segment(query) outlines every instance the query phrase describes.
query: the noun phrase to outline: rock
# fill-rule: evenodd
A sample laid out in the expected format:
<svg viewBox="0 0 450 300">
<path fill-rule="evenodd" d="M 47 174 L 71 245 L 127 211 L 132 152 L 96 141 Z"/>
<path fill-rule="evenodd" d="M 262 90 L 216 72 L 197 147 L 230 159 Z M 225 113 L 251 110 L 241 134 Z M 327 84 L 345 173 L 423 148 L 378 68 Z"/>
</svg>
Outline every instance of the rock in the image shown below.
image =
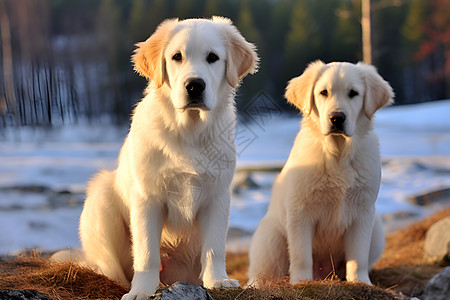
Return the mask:
<svg viewBox="0 0 450 300">
<path fill-rule="evenodd" d="M 450 217 L 446 217 L 432 225 L 427 232 L 426 235 L 424 250 L 424 259 L 428 262 L 440 262 L 444 260 L 448 259 L 449 255 L 450 247 Z"/>
<path fill-rule="evenodd" d="M 450 267 L 446 267 L 444 270 L 430 279 L 421 295 L 418 297 L 423 300 L 445 300 L 449 299 L 450 291 Z"/>
<path fill-rule="evenodd" d="M 9 300 L 52 300 L 52 299 L 34 290 L 27 290 L 7 289 L 3 289 L 5 290 L 0 290 L 0 299 Z"/>
<path fill-rule="evenodd" d="M 177 282 L 167 287 L 159 288 L 153 296 L 149 297 L 149 299 L 162 300 L 176 300 L 180 299 L 189 300 L 214 300 L 212 298 L 204 287 L 196 285 L 192 285 L 185 282 Z"/>
</svg>

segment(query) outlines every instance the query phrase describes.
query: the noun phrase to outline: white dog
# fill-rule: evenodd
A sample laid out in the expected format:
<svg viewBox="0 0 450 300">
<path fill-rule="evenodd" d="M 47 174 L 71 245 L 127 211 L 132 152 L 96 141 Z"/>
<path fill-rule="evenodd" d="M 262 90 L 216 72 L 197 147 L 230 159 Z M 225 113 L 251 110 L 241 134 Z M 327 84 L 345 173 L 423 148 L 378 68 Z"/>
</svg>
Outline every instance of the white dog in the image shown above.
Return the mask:
<svg viewBox="0 0 450 300">
<path fill-rule="evenodd" d="M 380 186 L 381 174 L 378 139 L 373 129 L 372 119 L 376 110 L 393 102 L 393 93 L 389 84 L 381 78 L 374 67 L 366 64 L 334 63 L 327 64 L 317 61 L 310 65 L 302 75 L 289 81 L 286 93 L 288 101 L 298 107 L 304 115 L 301 128 L 285 166 L 275 181 L 271 200 L 267 213 L 260 223 L 253 237 L 250 249 L 249 285 L 262 285 L 265 279 L 274 279 L 289 275 L 291 284 L 303 280 L 322 279 L 333 273 L 350 281 L 362 281 L 370 284 L 368 273 L 372 265 L 380 256 L 384 248 L 384 236 L 379 218 L 375 210 L 375 203 Z"/>
<path fill-rule="evenodd" d="M 121 299 L 145 299 L 154 293 L 160 282 L 169 284 L 179 280 L 203 285 L 208 288 L 238 286 L 237 281 L 228 278 L 225 268 L 225 244 L 230 208 L 230 183 L 234 173 L 236 157 L 234 136 L 235 120 L 234 94 L 239 82 L 246 74 L 256 72 L 258 60 L 255 47 L 246 41 L 227 18 L 215 17 L 211 19 L 168 20 L 162 23 L 149 39 L 137 45 L 133 60 L 136 71 L 150 80 L 145 96 L 135 109 L 130 130 L 120 153 L 118 167 L 115 171 L 100 173 L 90 182 L 84 207 L 80 220 L 80 236 L 83 250 L 72 252 L 75 257 L 96 268 L 102 273 L 125 284 L 131 284 L 131 291 Z M 64 254 L 59 253 L 54 259 L 61 258 Z"/>
</svg>

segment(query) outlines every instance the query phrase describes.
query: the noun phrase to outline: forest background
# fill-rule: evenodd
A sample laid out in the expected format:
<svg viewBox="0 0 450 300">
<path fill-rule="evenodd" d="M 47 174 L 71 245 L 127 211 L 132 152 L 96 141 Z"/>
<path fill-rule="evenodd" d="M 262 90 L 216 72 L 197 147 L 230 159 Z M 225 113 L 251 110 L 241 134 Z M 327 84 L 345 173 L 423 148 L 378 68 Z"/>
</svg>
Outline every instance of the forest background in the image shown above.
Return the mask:
<svg viewBox="0 0 450 300">
<path fill-rule="evenodd" d="M 52 125 L 71 124 L 81 121 L 127 123 L 134 104 L 141 98 L 146 81 L 133 72 L 130 58 L 136 43 L 147 39 L 160 22 L 167 18 L 209 17 L 219 15 L 230 18 L 247 40 L 256 45 L 261 58 L 260 71 L 255 75 L 247 77 L 237 96 L 237 110 L 242 110 L 257 97 L 270 99 L 270 104 L 291 111 L 283 97 L 285 86 L 289 79 L 302 73 L 309 62 L 320 59 L 326 62 L 337 61 L 362 61 L 361 0 L 152 0 L 0 0 L 0 127 L 24 125 Z M 371 0 L 371 6 L 373 63 L 395 90 L 397 105 L 450 98 L 450 0 Z"/>
</svg>

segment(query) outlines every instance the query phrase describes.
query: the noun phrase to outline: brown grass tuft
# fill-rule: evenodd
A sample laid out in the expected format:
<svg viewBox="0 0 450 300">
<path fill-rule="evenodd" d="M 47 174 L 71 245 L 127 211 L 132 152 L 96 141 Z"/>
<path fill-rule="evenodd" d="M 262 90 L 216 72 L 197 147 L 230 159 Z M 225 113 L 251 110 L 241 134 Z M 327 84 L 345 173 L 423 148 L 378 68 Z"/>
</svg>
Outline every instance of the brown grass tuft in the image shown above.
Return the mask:
<svg viewBox="0 0 450 300">
<path fill-rule="evenodd" d="M 113 281 L 102 275 L 96 273 L 90 269 L 70 262 L 64 263 L 51 263 L 37 254 L 33 253 L 24 255 L 11 260 L 2 260 L 0 263 L 0 289 L 34 289 L 54 299 L 120 299 L 123 294 L 127 292 L 127 287 Z"/>
<path fill-rule="evenodd" d="M 281 299 L 285 300 L 298 299 L 328 299 L 332 300 L 336 299 L 379 299 L 381 300 L 402 299 L 399 295 L 387 290 L 362 283 L 351 283 L 333 280 L 315 281 L 309 281 L 300 283 L 295 285 L 291 285 L 285 280 L 281 280 L 261 289 L 249 288 L 246 289 L 238 288 L 230 290 L 219 289 L 209 290 L 210 295 L 216 300 L 247 299 L 267 299 L 276 300 Z"/>
<path fill-rule="evenodd" d="M 381 287 L 394 291 L 401 292 L 406 295 L 413 296 L 421 292 L 431 277 L 440 272 L 442 268 L 432 265 L 421 265 L 409 266 L 406 265 L 402 266 L 388 267 L 386 268 L 373 270 L 370 275 L 373 283 Z"/>
</svg>

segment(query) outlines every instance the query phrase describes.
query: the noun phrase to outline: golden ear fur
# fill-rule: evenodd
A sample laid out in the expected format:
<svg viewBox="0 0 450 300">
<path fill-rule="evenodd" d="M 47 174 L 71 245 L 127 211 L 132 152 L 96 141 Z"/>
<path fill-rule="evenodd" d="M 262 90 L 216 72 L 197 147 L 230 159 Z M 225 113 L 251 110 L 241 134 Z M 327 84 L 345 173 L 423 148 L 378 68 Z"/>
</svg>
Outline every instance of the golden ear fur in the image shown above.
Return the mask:
<svg viewBox="0 0 450 300">
<path fill-rule="evenodd" d="M 315 83 L 322 72 L 325 65 L 322 61 L 318 60 L 309 64 L 303 74 L 290 80 L 286 89 L 285 96 L 289 103 L 294 105 L 301 110 L 304 115 L 307 116 L 311 113 L 311 108 L 314 100 L 313 91 Z"/>
<path fill-rule="evenodd" d="M 246 41 L 229 19 L 215 16 L 211 19 L 214 23 L 221 24 L 224 30 L 228 56 L 227 58 L 226 71 L 226 77 L 229 85 L 235 88 L 238 86 L 241 79 L 248 74 L 257 72 L 258 64 L 259 59 L 256 52 L 256 46 Z"/>
<path fill-rule="evenodd" d="M 364 111 L 368 119 L 371 119 L 377 110 L 394 102 L 393 98 L 394 94 L 392 89 L 388 82 L 385 81 L 378 73 L 374 66 L 359 62 L 356 66 L 360 69 L 365 81 L 366 89 L 364 97 Z"/>
<path fill-rule="evenodd" d="M 178 22 L 178 19 L 169 19 L 160 24 L 156 30 L 146 41 L 136 44 L 137 48 L 136 48 L 132 57 L 132 61 L 134 65 L 134 70 L 140 75 L 154 82 L 157 88 L 163 85 L 166 74 L 164 58 L 164 49 L 169 39 L 170 39 L 172 30 Z"/>
</svg>

